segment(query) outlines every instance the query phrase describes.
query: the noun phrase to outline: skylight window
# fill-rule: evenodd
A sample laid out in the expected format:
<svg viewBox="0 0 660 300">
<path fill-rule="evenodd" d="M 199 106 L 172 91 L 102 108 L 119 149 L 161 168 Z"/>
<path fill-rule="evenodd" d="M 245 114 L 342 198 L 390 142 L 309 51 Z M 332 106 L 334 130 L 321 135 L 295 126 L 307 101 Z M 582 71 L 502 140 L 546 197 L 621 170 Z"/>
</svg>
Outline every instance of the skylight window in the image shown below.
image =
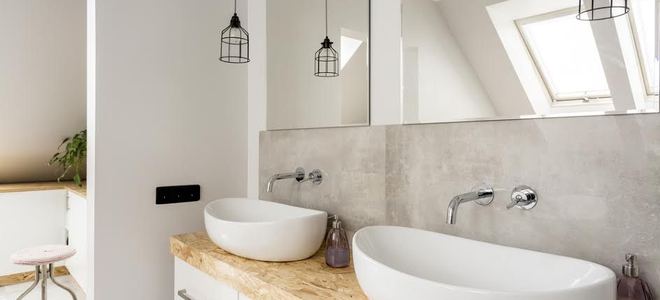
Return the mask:
<svg viewBox="0 0 660 300">
<path fill-rule="evenodd" d="M 612 97 L 610 91 L 590 24 L 586 22 L 580 22 L 575 19 L 574 9 L 562 11 L 524 19 L 516 21 L 518 27 L 537 68 L 553 101 L 586 100 Z"/>
</svg>

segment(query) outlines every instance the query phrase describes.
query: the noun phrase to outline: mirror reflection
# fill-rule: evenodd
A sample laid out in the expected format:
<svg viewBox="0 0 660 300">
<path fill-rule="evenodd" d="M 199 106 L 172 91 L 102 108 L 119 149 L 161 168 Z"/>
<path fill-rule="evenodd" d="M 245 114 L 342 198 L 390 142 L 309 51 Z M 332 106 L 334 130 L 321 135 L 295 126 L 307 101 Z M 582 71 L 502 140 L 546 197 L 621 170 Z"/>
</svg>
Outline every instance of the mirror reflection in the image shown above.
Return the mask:
<svg viewBox="0 0 660 300">
<path fill-rule="evenodd" d="M 268 0 L 267 5 L 267 56 L 268 81 L 267 88 L 267 126 L 268 130 L 283 129 L 369 125 L 369 0 Z"/>
<path fill-rule="evenodd" d="M 592 115 L 614 113 L 658 112 L 659 65 L 656 47 L 656 0 L 641 0 L 627 1 L 631 11 L 619 17 L 611 18 L 602 11 L 586 16 L 596 18 L 605 16 L 605 20 L 593 21 L 577 20 L 579 0 L 477 0 L 473 1 L 451 0 L 402 0 L 402 74 L 403 88 L 402 99 L 405 123 L 426 123 L 470 120 Z"/>
</svg>

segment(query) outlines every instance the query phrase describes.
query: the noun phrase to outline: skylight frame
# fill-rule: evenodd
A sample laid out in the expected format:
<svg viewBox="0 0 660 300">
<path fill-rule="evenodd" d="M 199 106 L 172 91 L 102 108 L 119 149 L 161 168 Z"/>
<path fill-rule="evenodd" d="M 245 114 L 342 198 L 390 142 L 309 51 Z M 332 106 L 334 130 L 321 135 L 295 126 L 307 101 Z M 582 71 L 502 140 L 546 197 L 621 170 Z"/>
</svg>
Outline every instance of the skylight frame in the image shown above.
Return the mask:
<svg viewBox="0 0 660 300">
<path fill-rule="evenodd" d="M 649 78 L 649 72 L 648 68 L 650 64 L 647 63 L 646 58 L 643 52 L 643 48 L 641 36 L 638 25 L 639 26 L 635 20 L 635 15 L 632 9 L 628 16 L 626 16 L 627 22 L 628 22 L 634 44 L 635 52 L 637 57 L 637 61 L 639 65 L 642 75 L 644 87 L 647 97 L 651 97 L 657 100 L 660 95 L 660 82 L 657 89 L 654 89 L 652 82 L 653 78 Z M 653 50 L 657 52 L 657 44 Z M 658 42 L 656 39 L 656 45 Z M 657 33 L 654 34 L 657 36 Z M 656 27 L 656 31 L 658 30 Z"/>
<path fill-rule="evenodd" d="M 540 79 L 553 105 L 566 105 L 585 104 L 608 103 L 612 103 L 611 89 L 608 88 L 607 93 L 603 92 L 599 93 L 593 92 L 585 95 L 584 93 L 565 94 L 561 95 L 553 89 L 550 78 L 549 78 L 538 55 L 534 49 L 530 38 L 523 28 L 526 25 L 563 17 L 567 16 L 574 15 L 577 10 L 577 6 L 575 6 L 523 18 L 514 20 L 515 25 L 529 55 L 534 68 Z M 594 54 L 600 56 L 599 52 Z M 575 22 L 581 22 L 577 20 Z"/>
</svg>

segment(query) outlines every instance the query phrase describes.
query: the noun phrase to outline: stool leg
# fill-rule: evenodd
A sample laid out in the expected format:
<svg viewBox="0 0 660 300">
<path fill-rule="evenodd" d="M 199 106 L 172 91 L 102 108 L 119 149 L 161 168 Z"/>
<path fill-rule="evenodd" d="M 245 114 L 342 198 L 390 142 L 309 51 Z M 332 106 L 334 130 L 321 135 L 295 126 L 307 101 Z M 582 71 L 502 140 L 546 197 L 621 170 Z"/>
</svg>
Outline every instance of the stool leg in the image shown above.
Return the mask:
<svg viewBox="0 0 660 300">
<path fill-rule="evenodd" d="M 35 280 L 32 285 L 17 298 L 17 300 L 21 300 L 22 299 L 34 289 L 38 284 L 41 278 L 40 267 L 41 266 L 36 266 L 35 275 Z"/>
<path fill-rule="evenodd" d="M 53 283 L 57 286 L 65 290 L 71 295 L 73 300 L 77 300 L 77 298 L 73 291 L 56 281 L 53 274 L 54 272 L 53 263 L 49 264 L 49 271 L 48 275 Z"/>
<path fill-rule="evenodd" d="M 42 295 L 41 299 L 43 300 L 47 300 L 47 286 L 48 272 L 47 267 L 46 265 L 42 265 L 42 271 L 43 277 L 41 287 L 41 295 Z"/>
</svg>

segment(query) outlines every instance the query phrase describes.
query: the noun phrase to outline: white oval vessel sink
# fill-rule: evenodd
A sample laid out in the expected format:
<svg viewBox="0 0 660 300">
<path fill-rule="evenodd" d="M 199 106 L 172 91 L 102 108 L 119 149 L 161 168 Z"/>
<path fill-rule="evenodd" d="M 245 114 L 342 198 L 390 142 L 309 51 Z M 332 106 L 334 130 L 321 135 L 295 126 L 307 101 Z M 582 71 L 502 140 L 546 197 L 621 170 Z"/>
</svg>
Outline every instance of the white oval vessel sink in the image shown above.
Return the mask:
<svg viewBox="0 0 660 300">
<path fill-rule="evenodd" d="M 355 269 L 359 283 L 366 295 L 372 300 L 395 299 L 507 300 L 615 300 L 615 275 L 611 270 L 598 264 L 571 258 L 480 242 L 448 235 L 409 228 L 388 226 L 375 226 L 361 229 L 353 237 L 353 252 Z"/>
<path fill-rule="evenodd" d="M 276 262 L 293 261 L 305 259 L 315 254 L 322 244 L 326 230 L 327 218 L 326 212 L 290 206 L 273 202 L 240 198 L 228 198 L 213 201 L 205 207 L 205 226 L 208 234 L 213 242 L 223 249 L 231 253 L 243 257 L 263 261 L 272 261 Z"/>
</svg>

